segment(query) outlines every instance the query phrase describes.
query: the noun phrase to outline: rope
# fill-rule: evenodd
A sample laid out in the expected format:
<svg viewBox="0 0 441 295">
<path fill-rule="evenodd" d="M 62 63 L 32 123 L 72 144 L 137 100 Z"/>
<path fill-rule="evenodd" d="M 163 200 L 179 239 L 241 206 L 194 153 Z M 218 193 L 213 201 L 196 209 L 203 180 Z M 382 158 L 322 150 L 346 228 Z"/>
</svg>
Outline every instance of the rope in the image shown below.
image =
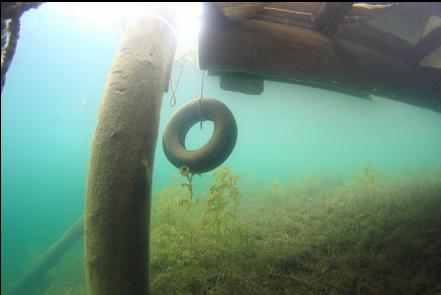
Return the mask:
<svg viewBox="0 0 441 295">
<path fill-rule="evenodd" d="M 203 97 L 204 85 L 205 71 L 203 71 L 202 74 L 202 79 L 201 88 L 200 101 Z"/>
<path fill-rule="evenodd" d="M 176 86 L 173 90 L 173 79 L 170 79 L 170 86 L 172 93 L 172 95 L 170 99 L 169 103 L 171 107 L 175 106 L 176 102 L 176 93 L 178 89 L 180 80 L 183 72 L 184 67 L 182 64 L 180 67 L 181 69 L 178 77 L 176 82 Z"/>
<path fill-rule="evenodd" d="M 201 91 L 201 92 L 198 104 L 198 110 L 200 118 L 200 129 L 202 129 L 203 119 L 202 115 L 201 114 L 200 105 L 202 98 L 203 100 L 204 83 L 205 75 L 205 71 L 203 71 L 202 74 Z"/>
</svg>

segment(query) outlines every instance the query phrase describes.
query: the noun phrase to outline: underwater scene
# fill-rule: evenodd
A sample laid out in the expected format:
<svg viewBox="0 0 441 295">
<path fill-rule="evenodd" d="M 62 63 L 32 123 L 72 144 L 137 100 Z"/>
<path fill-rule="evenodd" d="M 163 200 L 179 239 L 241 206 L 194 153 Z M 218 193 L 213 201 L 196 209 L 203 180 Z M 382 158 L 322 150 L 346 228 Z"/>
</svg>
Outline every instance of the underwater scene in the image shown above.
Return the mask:
<svg viewBox="0 0 441 295">
<path fill-rule="evenodd" d="M 262 95 L 250 95 L 221 90 L 218 78 L 201 71 L 198 66 L 195 37 L 178 34 L 178 43 L 168 91 L 164 93 L 154 163 L 150 223 L 149 294 L 441 294 L 441 114 L 436 112 L 375 96 L 366 99 L 301 85 L 267 81 Z M 98 26 L 73 17 L 54 3 L 49 3 L 23 14 L 19 41 L 1 98 L 1 294 L 86 295 L 86 289 L 82 227 L 72 229 L 71 225 L 82 224 L 90 150 L 106 79 L 124 30 L 124 25 Z M 165 155 L 162 141 L 166 126 L 178 109 L 202 95 L 202 100 L 211 98 L 221 101 L 231 110 L 237 124 L 237 140 L 231 153 L 221 165 L 200 175 L 172 165 Z M 204 146 L 214 132 L 214 124 L 208 120 L 192 126 L 185 140 L 187 149 L 196 150 Z M 59 252 L 42 273 L 31 273 L 51 249 Z M 58 250 L 60 237 L 73 233 L 74 242 L 66 250 Z"/>
</svg>

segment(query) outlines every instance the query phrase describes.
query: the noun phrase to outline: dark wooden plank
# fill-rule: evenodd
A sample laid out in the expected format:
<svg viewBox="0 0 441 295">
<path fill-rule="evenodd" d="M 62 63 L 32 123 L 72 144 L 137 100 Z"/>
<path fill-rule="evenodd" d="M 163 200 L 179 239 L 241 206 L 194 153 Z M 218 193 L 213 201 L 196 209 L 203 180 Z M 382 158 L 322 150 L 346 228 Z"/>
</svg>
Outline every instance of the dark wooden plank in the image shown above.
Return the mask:
<svg viewBox="0 0 441 295">
<path fill-rule="evenodd" d="M 223 13 L 225 17 L 229 20 L 233 22 L 240 22 L 245 20 L 248 18 L 253 16 L 260 11 L 266 6 L 268 5 L 268 2 L 216 2 L 216 4 L 220 9 Z"/>
<path fill-rule="evenodd" d="M 263 92 L 264 86 L 263 79 L 259 76 L 251 75 L 240 73 L 227 72 L 225 73 L 221 73 L 220 80 L 220 87 L 225 90 L 240 92 L 246 94 L 255 95 L 259 95 Z"/>
<path fill-rule="evenodd" d="M 441 46 L 441 27 L 438 27 L 434 29 L 421 40 L 414 46 L 410 49 L 411 53 L 411 61 L 416 64 L 417 64 L 424 58 Z"/>
<path fill-rule="evenodd" d="M 335 34 L 339 26 L 343 20 L 345 16 L 352 7 L 352 2 L 325 2 L 322 10 L 313 20 L 314 24 L 313 28 L 327 35 L 331 36 Z"/>
<path fill-rule="evenodd" d="M 24 275 L 12 286 L 8 293 L 10 295 L 18 295 L 25 294 L 25 292 L 45 276 L 46 274 L 56 263 L 72 246 L 83 234 L 84 229 L 83 224 L 83 217 L 81 217 L 65 232 L 61 238 L 48 248 L 48 250 L 39 256 L 26 271 Z"/>
<path fill-rule="evenodd" d="M 386 32 L 371 26 L 367 23 L 361 23 L 343 28 L 338 32 L 336 33 L 334 37 L 340 38 L 352 41 L 388 54 L 392 55 L 401 59 L 406 62 L 412 62 L 413 58 L 410 53 L 411 51 L 411 44 L 391 33 Z"/>
<path fill-rule="evenodd" d="M 267 79 L 296 82 L 301 81 L 322 88 L 326 88 L 347 93 L 349 91 L 366 95 L 373 94 L 436 110 L 441 112 L 441 87 L 435 76 L 420 68 L 404 62 L 398 58 L 350 41 L 330 38 L 313 30 L 297 27 L 249 19 L 245 22 L 233 27 L 221 26 L 206 27 L 201 31 L 199 47 L 199 63 L 201 68 L 213 72 L 235 72 L 261 76 Z"/>
</svg>

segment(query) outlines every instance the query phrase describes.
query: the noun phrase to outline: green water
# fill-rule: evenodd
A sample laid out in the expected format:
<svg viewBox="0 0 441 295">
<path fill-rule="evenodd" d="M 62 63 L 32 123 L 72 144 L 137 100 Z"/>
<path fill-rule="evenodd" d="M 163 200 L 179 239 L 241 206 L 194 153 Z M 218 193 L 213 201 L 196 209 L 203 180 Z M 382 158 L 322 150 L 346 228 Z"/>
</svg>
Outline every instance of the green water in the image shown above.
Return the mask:
<svg viewBox="0 0 441 295">
<path fill-rule="evenodd" d="M 152 245 L 155 260 L 152 264 L 153 290 L 182 294 L 229 294 L 235 290 L 241 294 L 292 294 L 296 289 L 299 294 L 339 294 L 356 291 L 368 294 L 398 294 L 406 291 L 439 292 L 440 249 L 425 250 L 424 246 L 440 240 L 441 184 L 441 114 L 377 97 L 370 101 L 340 94 L 296 85 L 266 82 L 263 95 L 253 96 L 220 90 L 217 77 L 207 76 L 203 95 L 221 100 L 232 110 L 238 124 L 238 138 L 234 151 L 222 166 L 229 167 L 233 174 L 242 174 L 237 183 L 242 197 L 236 222 L 229 232 L 230 221 L 223 219 L 224 231 L 209 231 L 195 245 L 175 244 L 181 249 L 194 249 L 191 259 L 171 247 L 187 232 L 198 232 L 199 222 L 206 212 L 205 201 L 210 198 L 210 187 L 216 182 L 211 172 L 194 178 L 195 200 L 201 200 L 190 213 L 179 207 L 179 200 L 189 197 L 179 184 L 184 180 L 164 156 L 160 137 L 158 141 L 153 178 L 154 201 L 152 226 L 158 236 Z M 17 49 L 1 100 L 1 275 L 2 293 L 19 278 L 36 257 L 49 247 L 83 212 L 88 157 L 104 83 L 122 32 L 84 28 L 66 20 L 47 6 L 24 14 Z M 365 225 L 371 235 L 367 240 L 375 245 L 382 234 L 410 244 L 406 255 L 411 257 L 416 251 L 438 259 L 437 265 L 426 265 L 420 259 L 418 267 L 427 270 L 421 287 L 411 279 L 424 274 L 412 273 L 393 274 L 407 279 L 371 286 L 376 277 L 356 270 L 369 269 L 369 262 L 349 272 L 363 283 L 350 285 L 326 284 L 332 280 L 319 275 L 320 270 L 298 269 L 282 259 L 299 255 L 299 251 L 323 239 L 320 227 L 336 237 L 349 222 L 367 215 Z M 39 285 L 31 287 L 28 294 L 55 294 L 64 288 L 66 294 L 81 294 L 84 290 L 81 241 L 77 243 Z M 170 93 L 165 93 L 161 112 L 160 135 L 173 112 L 188 101 L 199 96 L 202 74 L 194 60 L 184 68 L 177 94 L 177 104 L 173 108 L 169 104 Z M 213 130 L 207 123 L 202 130 L 192 130 L 190 139 L 195 147 L 202 145 Z M 178 222 L 174 225 L 163 219 L 161 203 L 171 207 Z M 351 262 L 335 259 L 334 264 L 327 264 L 322 273 L 327 273 Z M 387 251 L 390 239 L 375 248 L 379 254 L 395 256 Z M 364 168 L 367 164 L 375 170 L 375 187 L 367 185 L 371 176 Z M 225 240 L 245 233 L 250 237 L 230 245 Z M 254 249 L 247 262 L 235 265 L 234 261 L 250 252 L 245 246 Z M 402 224 L 412 232 L 416 225 L 424 229 L 417 235 L 407 237 Z M 390 232 L 373 225 L 373 220 L 384 220 L 383 226 L 392 228 Z M 171 253 L 159 253 L 156 246 L 165 244 L 169 246 Z M 308 235 L 312 244 L 303 241 L 291 231 Z M 160 287 L 174 277 L 173 290 Z M 407 213 L 394 219 L 387 214 L 395 211 Z M 388 277 L 380 269 L 375 273 L 386 282 Z M 317 265 L 318 254 L 311 254 L 310 263 Z M 180 71 L 176 66 L 171 79 L 177 80 Z M 212 258 L 211 264 L 200 257 L 201 252 Z M 217 252 L 203 252 L 204 247 L 219 248 Z M 349 255 L 354 248 L 347 246 L 341 252 Z M 345 210 L 355 199 L 358 205 Z M 280 247 L 280 257 L 271 251 Z M 182 234 L 172 236 L 170 228 Z M 284 262 L 275 266 L 271 263 L 279 260 Z M 218 269 L 212 265 L 226 262 Z M 327 243 L 328 248 L 340 241 Z M 366 255 L 374 256 L 371 248 Z M 327 228 L 332 221 L 337 226 Z M 360 208 L 367 211 L 360 216 Z M 308 255 L 301 261 L 308 263 Z M 233 201 L 227 198 L 231 208 Z M 324 287 L 316 286 L 321 281 Z"/>
</svg>

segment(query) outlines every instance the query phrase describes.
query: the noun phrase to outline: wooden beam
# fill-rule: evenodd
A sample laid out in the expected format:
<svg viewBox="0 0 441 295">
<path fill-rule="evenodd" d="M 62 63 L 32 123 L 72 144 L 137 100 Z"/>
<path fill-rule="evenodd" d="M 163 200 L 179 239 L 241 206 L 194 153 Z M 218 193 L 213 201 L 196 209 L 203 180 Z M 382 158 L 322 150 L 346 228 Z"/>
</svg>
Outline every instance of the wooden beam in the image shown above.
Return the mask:
<svg viewBox="0 0 441 295">
<path fill-rule="evenodd" d="M 334 35 L 345 16 L 352 7 L 352 2 L 325 2 L 324 5 L 323 10 L 315 17 L 314 22 L 314 29 L 318 30 L 318 31 L 330 36 Z"/>
<path fill-rule="evenodd" d="M 20 30 L 20 18 L 23 13 L 28 10 L 33 8 L 37 8 L 44 2 L 1 2 L 1 94 L 6 81 L 6 75 L 10 65 L 13 59 L 19 36 Z"/>
<path fill-rule="evenodd" d="M 307 27 L 311 27 L 312 21 L 312 13 L 306 13 L 276 8 L 270 7 L 266 7 L 254 16 L 253 15 L 253 19 L 258 19 L 273 22 L 285 24 L 295 25 Z"/>
<path fill-rule="evenodd" d="M 401 59 L 406 62 L 413 63 L 414 58 L 410 55 L 412 45 L 394 34 L 387 32 L 385 32 L 377 28 L 370 26 L 368 23 L 364 22 L 343 29 L 335 34 L 334 37 L 348 40 L 374 49 Z"/>
<path fill-rule="evenodd" d="M 397 58 L 358 44 L 345 40 L 329 38 L 313 30 L 292 26 L 249 19 L 245 22 L 233 27 L 216 25 L 206 26 L 202 29 L 199 41 L 199 63 L 201 68 L 210 71 L 244 73 L 263 77 L 267 79 L 296 82 L 301 81 L 319 87 L 347 93 L 348 91 L 367 96 L 374 94 L 439 111 L 441 111 L 441 88 L 435 76 L 419 68 L 404 62 Z"/>
<path fill-rule="evenodd" d="M 364 22 L 379 16 L 388 12 L 395 8 L 397 4 L 391 3 L 382 5 L 376 4 L 377 5 L 372 5 L 364 3 L 357 3 L 352 5 L 351 9 L 348 11 L 346 16 L 344 19 L 344 23 Z"/>
<path fill-rule="evenodd" d="M 61 238 L 48 248 L 48 250 L 38 257 L 26 271 L 19 281 L 13 285 L 7 294 L 12 295 L 19 295 L 23 294 L 43 277 L 59 259 L 63 256 L 66 251 L 70 249 L 75 242 L 83 235 L 83 217 L 81 217 L 67 230 Z"/>
<path fill-rule="evenodd" d="M 441 27 L 438 27 L 434 29 L 429 33 L 421 40 L 414 46 L 411 48 L 412 60 L 413 63 L 418 64 L 420 61 L 431 53 L 438 48 L 441 47 Z"/>
<path fill-rule="evenodd" d="M 437 7 L 441 7 L 435 3 L 403 3 L 392 9 L 384 8 L 389 10 L 388 14 L 380 15 L 368 22 L 360 23 L 352 25 L 342 26 L 339 31 L 335 36 L 353 41 L 370 47 L 400 58 L 406 62 L 416 65 L 424 58 L 441 46 L 441 28 L 429 29 L 428 22 L 432 13 L 436 12 Z M 409 26 L 405 20 L 411 17 L 415 26 Z M 411 37 L 405 32 L 412 28 L 414 31 Z M 418 40 L 426 29 L 429 33 L 420 40 Z M 394 27 L 394 30 L 387 30 L 390 26 Z M 435 22 L 432 26 L 436 26 Z"/>
<path fill-rule="evenodd" d="M 10 18 L 19 17 L 26 11 L 33 8 L 37 8 L 42 4 L 46 2 L 2 2 L 1 5 L 1 20 L 3 21 Z"/>
<path fill-rule="evenodd" d="M 319 8 L 322 4 L 322 2 L 270 2 L 269 6 L 268 7 L 277 9 L 293 11 L 304 13 L 309 13 L 311 14 Z"/>
<path fill-rule="evenodd" d="M 220 87 L 225 90 L 240 92 L 245 94 L 256 95 L 260 95 L 263 91 L 264 87 L 264 83 L 263 79 L 259 76 L 254 76 L 246 74 L 240 73 L 235 73 L 227 72 L 225 73 L 220 73 Z"/>
<path fill-rule="evenodd" d="M 253 16 L 264 8 L 269 2 L 216 2 L 217 5 L 223 13 L 225 17 L 229 20 L 233 22 L 240 22 L 245 20 L 248 18 Z"/>
</svg>

